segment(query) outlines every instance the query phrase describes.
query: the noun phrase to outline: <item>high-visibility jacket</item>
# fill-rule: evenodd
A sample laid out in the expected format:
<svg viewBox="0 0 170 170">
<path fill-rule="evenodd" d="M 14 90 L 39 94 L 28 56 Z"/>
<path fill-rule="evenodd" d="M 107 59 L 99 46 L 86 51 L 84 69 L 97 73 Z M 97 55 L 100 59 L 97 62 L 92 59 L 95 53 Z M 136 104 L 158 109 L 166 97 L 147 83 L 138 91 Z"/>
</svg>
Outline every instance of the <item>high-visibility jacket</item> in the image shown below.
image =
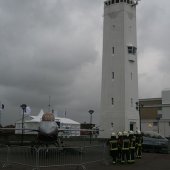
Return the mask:
<svg viewBox="0 0 170 170">
<path fill-rule="evenodd" d="M 130 149 L 135 149 L 136 141 L 134 137 L 133 136 L 130 140 Z"/>
<path fill-rule="evenodd" d="M 123 150 L 129 150 L 129 147 L 130 143 L 129 139 L 125 138 L 124 140 L 123 138 L 122 149 Z"/>
<path fill-rule="evenodd" d="M 141 136 L 137 136 L 136 139 L 136 145 L 138 146 L 142 146 L 143 140 L 142 136 L 140 135 Z"/>
<path fill-rule="evenodd" d="M 118 142 L 115 138 L 113 141 L 113 138 L 110 142 L 109 140 L 110 144 L 110 149 L 111 151 L 118 150 Z"/>
</svg>

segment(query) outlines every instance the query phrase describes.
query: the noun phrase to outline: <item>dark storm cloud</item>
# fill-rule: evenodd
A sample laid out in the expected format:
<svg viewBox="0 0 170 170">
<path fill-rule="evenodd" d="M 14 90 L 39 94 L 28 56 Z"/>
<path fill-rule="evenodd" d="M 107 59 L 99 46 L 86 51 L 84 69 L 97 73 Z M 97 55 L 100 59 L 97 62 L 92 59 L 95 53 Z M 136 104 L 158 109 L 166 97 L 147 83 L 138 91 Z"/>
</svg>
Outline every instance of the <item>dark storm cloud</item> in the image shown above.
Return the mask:
<svg viewBox="0 0 170 170">
<path fill-rule="evenodd" d="M 100 101 L 101 65 L 103 17 L 103 1 L 95 0 L 1 0 L 0 3 L 0 97 L 0 101 L 4 103 L 6 107 L 2 117 L 3 123 L 7 124 L 14 121 L 20 117 L 20 104 L 25 103 L 29 105 L 32 109 L 32 114 L 37 114 L 41 108 L 48 111 L 48 97 L 51 96 L 51 104 L 56 111 L 61 114 L 67 109 L 67 116 L 79 121 L 89 121 L 88 109 L 95 109 L 94 121 L 97 121 L 98 117 Z M 169 2 L 166 0 L 161 1 L 155 0 L 142 0 L 137 7 L 138 39 L 139 91 L 139 96 L 143 98 L 148 97 L 160 97 L 162 88 L 169 87 L 170 81 L 170 70 L 169 68 L 170 62 L 169 58 L 170 54 L 169 48 L 170 22 Z"/>
<path fill-rule="evenodd" d="M 64 111 L 65 107 L 69 107 L 70 113 L 71 110 L 76 111 L 74 117 L 81 117 L 81 114 L 84 110 L 87 111 L 88 107 L 87 101 L 92 98 L 90 95 L 97 96 L 100 92 L 99 85 L 99 75 L 96 71 L 100 66 L 95 64 L 100 60 L 100 52 L 96 49 L 99 31 L 95 30 L 96 26 L 102 26 L 101 19 L 97 18 L 102 16 L 100 12 L 102 4 L 97 1 L 90 2 L 92 1 L 75 0 L 71 1 L 63 0 L 50 0 L 52 1 L 40 0 L 35 1 L 33 0 L 16 0 L 12 1 L 8 0 L 0 1 L 0 17 L 1 21 L 0 26 L 0 79 L 1 77 L 0 85 L 1 101 L 7 104 L 6 115 L 3 115 L 5 121 L 8 119 L 17 115 L 19 105 L 24 102 L 31 106 L 34 113 L 33 114 L 37 113 L 42 108 L 47 110 L 48 100 L 48 96 L 50 95 L 52 99 L 52 104 L 55 109 Z M 84 97 L 82 92 L 91 90 L 96 89 L 93 94 L 89 94 L 89 96 Z M 94 101 L 90 100 L 93 107 L 95 107 L 98 99 Z M 89 88 L 88 82 L 90 80 L 94 87 Z M 92 65 L 91 69 L 94 68 L 89 72 L 87 70 L 89 65 Z M 97 74 L 95 77 L 91 77 L 92 71 Z M 80 83 L 85 77 L 84 85 Z M 83 76 L 88 72 L 86 77 Z M 80 115 L 76 115 L 78 111 Z"/>
</svg>

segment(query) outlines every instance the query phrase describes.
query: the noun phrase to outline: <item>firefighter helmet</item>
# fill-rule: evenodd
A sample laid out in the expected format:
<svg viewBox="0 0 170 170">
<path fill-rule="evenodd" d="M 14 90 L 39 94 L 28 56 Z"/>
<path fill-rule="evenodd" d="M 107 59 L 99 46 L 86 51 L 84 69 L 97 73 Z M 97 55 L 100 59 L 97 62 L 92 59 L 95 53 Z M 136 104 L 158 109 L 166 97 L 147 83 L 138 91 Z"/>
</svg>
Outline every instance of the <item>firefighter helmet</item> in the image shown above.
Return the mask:
<svg viewBox="0 0 170 170">
<path fill-rule="evenodd" d="M 116 137 L 116 134 L 113 132 L 112 131 L 111 137 Z"/>
<path fill-rule="evenodd" d="M 124 131 L 123 134 L 123 136 L 128 136 L 128 132 Z"/>
<path fill-rule="evenodd" d="M 140 129 L 139 131 L 138 129 L 136 132 L 137 135 L 140 135 L 141 133 Z"/>
<path fill-rule="evenodd" d="M 134 135 L 134 132 L 133 131 L 129 131 L 129 135 Z"/>
<path fill-rule="evenodd" d="M 118 132 L 118 136 L 123 136 L 122 132 Z"/>
</svg>

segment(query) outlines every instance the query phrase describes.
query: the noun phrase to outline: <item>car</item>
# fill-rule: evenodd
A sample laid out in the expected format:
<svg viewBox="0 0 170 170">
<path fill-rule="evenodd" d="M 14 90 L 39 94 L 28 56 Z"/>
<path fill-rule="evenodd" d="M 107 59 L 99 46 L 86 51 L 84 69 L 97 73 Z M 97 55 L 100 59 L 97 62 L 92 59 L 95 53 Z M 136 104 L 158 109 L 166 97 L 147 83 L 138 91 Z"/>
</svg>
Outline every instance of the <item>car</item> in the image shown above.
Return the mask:
<svg viewBox="0 0 170 170">
<path fill-rule="evenodd" d="M 164 153 L 168 153 L 168 139 L 160 135 L 159 133 L 151 131 L 144 131 L 146 132 L 142 132 L 143 138 L 143 143 L 142 147 L 144 152 L 149 152 Z"/>
</svg>

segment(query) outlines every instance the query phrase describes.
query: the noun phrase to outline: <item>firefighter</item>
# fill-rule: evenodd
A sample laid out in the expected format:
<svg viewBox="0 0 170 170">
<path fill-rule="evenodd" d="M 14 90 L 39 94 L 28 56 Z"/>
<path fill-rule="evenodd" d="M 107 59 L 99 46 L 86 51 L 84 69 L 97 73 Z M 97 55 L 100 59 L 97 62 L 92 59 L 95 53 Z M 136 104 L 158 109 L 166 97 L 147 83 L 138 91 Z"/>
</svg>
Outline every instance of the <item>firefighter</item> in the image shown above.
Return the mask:
<svg viewBox="0 0 170 170">
<path fill-rule="evenodd" d="M 128 137 L 128 133 L 125 131 L 123 132 L 123 136 L 122 151 L 122 156 L 121 163 L 123 163 L 128 162 L 129 158 L 129 147 L 130 141 Z"/>
<path fill-rule="evenodd" d="M 136 142 L 134 132 L 133 131 L 129 131 L 129 138 L 130 142 L 129 151 L 129 158 L 128 163 L 134 163 L 135 161 L 135 146 Z"/>
<path fill-rule="evenodd" d="M 118 134 L 118 151 L 117 158 L 118 156 L 118 161 L 121 162 L 122 156 L 122 151 L 123 137 L 123 133 L 122 132 L 118 132 L 117 136 Z"/>
<path fill-rule="evenodd" d="M 116 135 L 114 132 L 111 134 L 111 138 L 109 142 L 110 144 L 110 154 L 112 157 L 112 163 L 115 164 L 116 164 L 117 160 L 118 150 L 118 141 L 116 137 Z"/>
<path fill-rule="evenodd" d="M 136 156 L 137 158 L 141 158 L 142 154 L 142 148 L 143 138 L 141 133 L 138 129 L 138 131 L 136 131 Z"/>
</svg>

